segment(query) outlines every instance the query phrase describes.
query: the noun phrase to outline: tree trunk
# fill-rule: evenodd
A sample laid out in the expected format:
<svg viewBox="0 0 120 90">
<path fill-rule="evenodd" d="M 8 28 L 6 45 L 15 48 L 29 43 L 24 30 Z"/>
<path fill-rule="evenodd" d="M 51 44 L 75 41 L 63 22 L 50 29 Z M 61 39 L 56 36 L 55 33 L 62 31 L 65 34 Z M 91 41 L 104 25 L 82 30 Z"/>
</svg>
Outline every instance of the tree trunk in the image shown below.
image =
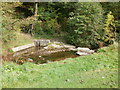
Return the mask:
<svg viewBox="0 0 120 90">
<path fill-rule="evenodd" d="M 103 42 L 99 42 L 99 48 L 102 48 L 103 46 Z"/>
<path fill-rule="evenodd" d="M 34 11 L 34 16 L 37 16 L 38 6 L 38 2 L 35 2 Z"/>
</svg>

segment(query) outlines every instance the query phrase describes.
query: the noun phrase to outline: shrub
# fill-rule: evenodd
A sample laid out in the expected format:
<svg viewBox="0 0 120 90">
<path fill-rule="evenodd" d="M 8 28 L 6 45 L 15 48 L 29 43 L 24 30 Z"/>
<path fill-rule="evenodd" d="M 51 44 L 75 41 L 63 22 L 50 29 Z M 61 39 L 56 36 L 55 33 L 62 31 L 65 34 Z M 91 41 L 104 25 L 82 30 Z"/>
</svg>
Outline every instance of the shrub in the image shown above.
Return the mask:
<svg viewBox="0 0 120 90">
<path fill-rule="evenodd" d="M 34 25 L 34 27 L 32 31 L 34 34 L 35 35 L 39 36 L 44 35 L 53 35 L 58 34 L 60 29 L 60 25 L 57 23 L 56 19 L 53 19 L 49 20 L 48 22 L 48 20 L 44 22 L 36 22 Z"/>
<path fill-rule="evenodd" d="M 104 28 L 106 36 L 105 38 L 105 42 L 109 44 L 113 43 L 115 40 L 115 32 L 116 28 L 114 22 L 114 15 L 113 17 L 111 10 L 107 15 L 107 17 L 105 21 L 105 28 Z"/>
<path fill-rule="evenodd" d="M 44 32 L 42 27 L 42 23 L 40 22 L 36 22 L 34 25 L 34 27 L 32 31 L 33 34 L 36 35 L 44 35 Z"/>
<path fill-rule="evenodd" d="M 58 24 L 56 19 L 51 19 L 51 20 L 44 22 L 43 28 L 45 33 L 48 34 L 52 34 L 50 35 L 55 34 L 61 33 L 60 32 L 60 25 Z"/>
<path fill-rule="evenodd" d="M 78 46 L 93 48 L 97 48 L 98 46 L 99 41 L 102 41 L 104 38 L 104 33 L 102 29 L 103 29 L 103 11 L 100 4 L 98 3 L 92 3 L 88 2 L 90 3 L 78 3 L 76 4 L 77 10 L 76 8 L 75 12 L 71 12 L 70 15 L 69 19 L 68 20 L 68 24 L 69 30 L 67 31 L 68 33 L 67 41 L 70 43 L 75 45 Z"/>
</svg>

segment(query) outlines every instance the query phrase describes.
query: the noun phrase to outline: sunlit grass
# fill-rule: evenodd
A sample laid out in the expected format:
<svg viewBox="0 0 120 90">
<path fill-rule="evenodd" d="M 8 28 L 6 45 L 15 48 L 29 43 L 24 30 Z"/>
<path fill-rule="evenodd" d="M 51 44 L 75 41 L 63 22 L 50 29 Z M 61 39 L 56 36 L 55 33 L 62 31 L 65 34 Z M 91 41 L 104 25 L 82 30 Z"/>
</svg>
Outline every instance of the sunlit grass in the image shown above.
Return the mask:
<svg viewBox="0 0 120 90">
<path fill-rule="evenodd" d="M 28 34 L 24 34 L 19 32 L 15 32 L 16 37 L 14 41 L 13 39 L 11 42 L 6 43 L 2 43 L 2 49 L 4 55 L 5 53 L 5 51 L 15 47 L 21 46 L 27 44 L 33 43 L 33 38 Z"/>
<path fill-rule="evenodd" d="M 118 58 L 117 45 L 113 45 L 108 47 L 103 48 L 103 50 L 98 50 L 100 51 L 96 53 L 88 56 L 84 56 L 75 58 L 70 58 L 62 61 L 58 61 L 46 64 L 41 65 L 37 65 L 32 63 L 26 63 L 22 65 L 18 65 L 11 62 L 4 62 L 3 65 L 3 75 L 2 84 L 4 88 L 48 88 L 46 87 L 51 88 L 118 88 Z"/>
</svg>

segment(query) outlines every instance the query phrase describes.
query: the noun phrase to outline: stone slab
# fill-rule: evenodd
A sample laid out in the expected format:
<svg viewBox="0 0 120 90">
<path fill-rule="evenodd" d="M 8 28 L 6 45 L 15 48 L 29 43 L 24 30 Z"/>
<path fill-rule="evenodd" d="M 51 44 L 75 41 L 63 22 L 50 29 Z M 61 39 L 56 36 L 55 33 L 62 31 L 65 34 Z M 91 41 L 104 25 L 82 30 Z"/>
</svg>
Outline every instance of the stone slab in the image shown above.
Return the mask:
<svg viewBox="0 0 120 90">
<path fill-rule="evenodd" d="M 64 48 L 75 48 L 75 46 L 71 45 L 64 45 Z"/>
<path fill-rule="evenodd" d="M 91 51 L 89 50 L 91 49 L 87 48 L 78 47 L 77 50 L 83 52 L 84 52 Z"/>
<path fill-rule="evenodd" d="M 50 40 L 35 40 L 34 42 L 35 46 L 47 46 L 50 42 Z"/>
<path fill-rule="evenodd" d="M 28 48 L 36 46 L 33 44 L 35 43 L 30 43 L 32 44 L 29 44 L 17 47 L 13 48 L 12 47 L 13 52 L 17 52 Z"/>
<path fill-rule="evenodd" d="M 85 56 L 90 54 L 83 52 L 79 52 L 79 50 L 76 54 L 80 55 L 81 56 Z"/>
</svg>

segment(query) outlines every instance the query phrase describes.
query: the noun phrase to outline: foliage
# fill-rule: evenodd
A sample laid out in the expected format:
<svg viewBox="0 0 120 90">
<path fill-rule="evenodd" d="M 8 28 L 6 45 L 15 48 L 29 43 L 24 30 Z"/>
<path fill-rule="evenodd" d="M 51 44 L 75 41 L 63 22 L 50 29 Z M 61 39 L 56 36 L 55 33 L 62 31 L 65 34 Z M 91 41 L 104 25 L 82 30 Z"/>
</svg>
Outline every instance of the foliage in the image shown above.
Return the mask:
<svg viewBox="0 0 120 90">
<path fill-rule="evenodd" d="M 26 18 L 33 15 L 34 8 L 32 7 L 34 7 L 34 3 L 32 2 L 20 2 L 20 5 L 19 5 L 14 8 L 16 13 L 16 14 L 15 18 L 22 19 L 22 18 Z"/>
<path fill-rule="evenodd" d="M 120 41 L 120 29 L 119 31 L 120 25 L 120 20 L 117 20 L 113 23 L 115 23 L 116 30 L 115 34 L 117 35 L 115 37 L 116 41 Z"/>
<path fill-rule="evenodd" d="M 1 38 L 3 42 L 4 43 L 8 43 L 12 41 L 13 40 L 15 40 L 16 36 L 14 32 L 14 31 L 11 30 L 11 26 L 10 28 L 9 25 L 11 22 L 8 22 L 10 21 L 6 19 L 6 15 L 4 14 L 4 10 L 1 6 L 1 9 L 2 13 L 0 15 L 1 21 L 2 19 L 1 24 L 1 31 L 0 29 L 1 34 Z"/>
<path fill-rule="evenodd" d="M 43 28 L 46 34 L 51 34 L 52 35 L 56 33 L 57 34 L 61 33 L 60 32 L 60 25 L 58 24 L 56 19 L 51 19 L 51 20 L 44 22 Z"/>
<path fill-rule="evenodd" d="M 117 49 L 118 50 L 116 46 L 110 46 L 106 48 L 103 49 L 108 52 L 102 52 L 96 53 L 92 55 L 74 58 L 70 58 L 62 61 L 54 62 L 46 64 L 40 65 L 41 64 L 37 65 L 32 63 L 26 63 L 22 65 L 18 65 L 12 62 L 3 62 L 2 75 L 3 75 L 2 82 L 2 87 L 5 88 L 47 88 L 45 87 L 50 88 L 118 88 L 118 57 L 117 59 L 118 55 Z"/>
<path fill-rule="evenodd" d="M 1 37 L 2 35 L 1 36 L 2 24 L 2 15 L 1 11 L 2 11 L 0 6 L 0 54 L 2 54 L 2 50 L 1 41 Z M 2 72 L 0 68 L 0 90 L 1 88 L 2 90 Z M 2 67 L 2 60 L 0 58 L 0 67 L 1 69 Z M 0 4 L 1 6 L 1 2 Z M 1 56 L 0 55 L 0 57 L 1 57 Z"/>
<path fill-rule="evenodd" d="M 120 25 L 120 13 L 119 15 L 120 12 L 120 8 L 119 10 L 120 4 L 119 2 L 101 2 L 102 8 L 103 8 L 105 12 L 105 17 L 107 13 L 108 14 L 111 10 L 113 17 L 114 15 L 114 18 L 115 22 L 114 22 L 116 29 L 116 40 L 119 41 L 120 39 L 119 35 L 120 37 L 120 29 L 119 31 Z"/>
<path fill-rule="evenodd" d="M 0 42 L 2 41 L 2 54 L 7 54 L 7 52 L 11 52 L 10 49 L 11 48 L 22 45 L 30 43 L 32 43 L 32 40 L 30 36 L 22 34 L 21 32 L 20 34 L 21 27 L 25 25 L 28 25 L 29 23 L 34 21 L 34 19 L 29 18 L 29 17 L 25 19 L 19 19 L 17 18 L 16 20 L 16 16 L 21 15 L 17 12 L 15 12 L 15 7 L 19 6 L 22 4 L 18 2 L 14 3 L 16 2 L 7 3 L 3 2 L 5 3 L 0 3 L 1 4 L 0 7 L 2 15 L 1 14 L 0 19 L 2 19 L 1 25 L 2 27 L 0 31 L 1 33 L 1 37 L 0 37 L 2 40 Z"/>
<path fill-rule="evenodd" d="M 21 20 L 17 22 L 16 23 L 16 27 L 20 28 L 20 32 L 21 31 L 24 33 L 33 34 L 33 32 L 31 31 L 36 22 L 38 22 L 34 16 L 32 16 Z"/>
<path fill-rule="evenodd" d="M 51 3 L 51 2 L 46 3 L 42 2 L 40 3 L 39 4 L 38 11 L 39 19 L 45 21 L 51 19 L 57 19 L 58 23 L 62 22 L 60 23 L 62 23 L 65 16 L 66 17 L 68 18 L 69 17 L 69 13 L 75 9 L 74 5 L 75 7 L 75 3 L 71 3 L 67 2 L 69 3 L 61 2 L 56 2 L 58 3 L 54 2 Z"/>
<path fill-rule="evenodd" d="M 110 44 L 111 42 L 112 44 L 115 38 L 115 30 L 116 28 L 114 22 L 114 15 L 113 17 L 111 10 L 107 15 L 107 17 L 104 30 L 105 30 L 106 35 L 105 42 L 109 43 Z"/>
<path fill-rule="evenodd" d="M 76 4 L 77 8 L 75 12 L 71 12 L 70 14 L 71 16 L 68 21 L 68 27 L 71 27 L 68 30 L 69 35 L 67 39 L 68 39 L 68 42 L 77 46 L 80 46 L 93 48 L 93 47 L 95 48 L 99 45 L 97 45 L 99 41 L 104 39 L 104 31 L 102 30 L 103 26 L 102 23 L 103 25 L 103 11 L 100 4 L 98 3 L 80 3 Z"/>
<path fill-rule="evenodd" d="M 46 35 L 48 34 L 52 35 L 53 34 L 58 34 L 62 33 L 63 28 L 64 30 L 65 25 L 64 20 L 65 22 L 64 18 L 67 17 L 69 17 L 69 12 L 73 11 L 74 9 L 74 5 L 75 7 L 74 3 L 63 3 L 65 2 L 57 3 L 48 3 L 50 2 L 46 3 L 43 2 L 39 3 L 38 10 L 38 20 L 42 21 L 43 22 L 42 26 L 43 30 L 44 33 L 44 30 Z M 64 12 L 65 11 L 67 12 Z"/>
<path fill-rule="evenodd" d="M 36 35 L 43 35 L 44 34 L 43 29 L 41 26 L 42 26 L 42 22 L 36 22 L 34 25 L 34 27 L 32 31 L 33 34 Z"/>
<path fill-rule="evenodd" d="M 16 39 L 16 35 L 15 35 L 14 31 L 7 30 L 3 29 L 2 32 L 2 40 L 4 43 L 8 43 Z"/>
<path fill-rule="evenodd" d="M 101 2 L 102 8 L 104 9 L 105 13 L 106 14 L 110 12 L 108 11 L 114 12 L 112 13 L 114 16 L 116 21 L 117 20 L 120 18 L 119 12 L 120 14 L 120 8 L 119 10 L 120 4 L 119 2 Z"/>
<path fill-rule="evenodd" d="M 117 32 L 116 36 L 118 37 L 117 40 L 119 39 L 119 29 L 118 31 L 119 25 L 119 16 L 117 12 L 119 12 L 120 11 L 116 8 L 120 5 L 117 3 L 100 3 L 102 4 L 97 3 L 90 3 L 92 2 L 86 3 L 81 3 L 57 2 L 39 2 L 38 5 L 38 16 L 36 17 L 33 16 L 34 12 L 34 3 L 32 2 L 18 2 L 14 3 L 13 2 L 9 3 L 2 3 L 0 6 L 2 9 L 2 11 L 4 19 L 3 28 L 4 26 L 5 30 L 3 33 L 3 34 L 7 34 L 3 36 L 3 41 L 8 42 L 7 38 L 12 40 L 16 37 L 12 37 L 14 33 L 14 32 L 19 31 L 19 32 L 22 31 L 22 33 L 28 33 L 32 35 L 33 36 L 37 36 L 34 38 L 37 38 L 43 35 L 44 36 L 49 36 L 51 37 L 56 35 L 57 36 L 61 36 L 60 38 L 64 38 L 63 36 L 67 36 L 66 38 L 68 42 L 77 46 L 80 46 L 93 48 L 97 48 L 98 46 L 99 41 L 100 41 L 104 42 L 105 38 L 105 31 L 103 28 L 103 17 L 105 16 L 107 12 L 111 10 L 112 11 L 115 18 L 116 21 L 117 19 L 117 22 L 115 22 L 116 26 L 116 32 Z M 105 12 L 104 16 L 103 15 L 103 9 L 102 11 L 103 8 Z M 66 31 L 69 34 L 67 35 L 66 35 Z M 114 8 L 115 10 L 111 9 Z M 30 27 L 33 26 L 33 28 Z M 108 38 L 107 35 L 106 38 Z M 9 37 L 4 37 L 7 36 Z"/>
<path fill-rule="evenodd" d="M 53 19 L 57 18 L 58 14 L 57 16 L 56 10 L 51 6 L 54 4 L 50 3 L 46 3 L 42 2 L 38 4 L 40 5 L 38 8 L 38 20 L 47 21 L 51 19 Z"/>
<path fill-rule="evenodd" d="M 32 32 L 34 35 L 40 37 L 38 36 L 45 35 L 52 35 L 59 34 L 59 30 L 60 26 L 57 22 L 56 19 L 50 19 L 52 20 L 47 21 L 49 20 L 43 22 L 39 21 L 38 21 L 35 23 L 34 24 Z"/>
<path fill-rule="evenodd" d="M 1 11 L 2 11 L 0 6 L 0 35 L 1 35 L 2 27 L 2 19 L 3 19 Z M 1 6 L 1 2 L 0 4 Z M 1 36 L 0 37 L 1 38 Z M 0 39 L 0 40 L 1 40 L 1 39 Z"/>
<path fill-rule="evenodd" d="M 69 3 L 71 2 L 64 3 L 66 2 L 58 2 L 60 3 L 57 2 L 55 3 L 53 3 L 52 7 L 55 8 L 56 12 L 58 16 L 57 19 L 59 24 L 60 22 L 60 24 L 64 23 L 64 18 L 68 18 L 69 17 L 69 13 L 75 10 L 76 6 L 75 8 L 75 2 Z"/>
</svg>

